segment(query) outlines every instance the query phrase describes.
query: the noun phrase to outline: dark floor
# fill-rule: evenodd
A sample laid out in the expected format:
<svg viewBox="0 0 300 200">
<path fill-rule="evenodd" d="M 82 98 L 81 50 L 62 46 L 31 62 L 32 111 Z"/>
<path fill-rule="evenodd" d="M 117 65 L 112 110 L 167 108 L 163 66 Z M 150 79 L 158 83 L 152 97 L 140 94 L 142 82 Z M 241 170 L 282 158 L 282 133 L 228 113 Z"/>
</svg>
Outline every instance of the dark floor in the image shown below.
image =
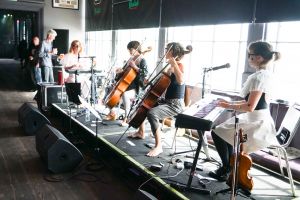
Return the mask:
<svg viewBox="0 0 300 200">
<path fill-rule="evenodd" d="M 40 156 L 35 147 L 35 136 L 26 136 L 23 129 L 19 126 L 17 113 L 20 106 L 25 102 L 30 102 L 34 104 L 33 98 L 35 94 L 25 69 L 21 70 L 18 61 L 2 59 L 0 63 L 0 137 L 0 199 L 8 200 L 9 199 L 23 199 L 27 200 L 40 199 L 68 199 L 72 200 L 77 199 L 132 199 L 135 192 L 119 177 L 115 176 L 114 172 L 100 161 L 96 161 L 90 157 L 88 153 L 84 154 L 84 160 L 78 168 L 72 172 L 63 174 L 55 175 L 48 171 L 45 164 L 41 161 Z M 94 166 L 92 171 L 89 166 Z"/>
</svg>

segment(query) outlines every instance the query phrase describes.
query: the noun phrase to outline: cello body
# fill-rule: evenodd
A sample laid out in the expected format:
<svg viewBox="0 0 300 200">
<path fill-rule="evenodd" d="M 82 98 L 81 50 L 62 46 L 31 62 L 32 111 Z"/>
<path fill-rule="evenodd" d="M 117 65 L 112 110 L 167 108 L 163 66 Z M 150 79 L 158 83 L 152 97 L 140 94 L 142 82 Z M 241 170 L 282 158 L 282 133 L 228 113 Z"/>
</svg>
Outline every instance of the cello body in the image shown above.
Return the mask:
<svg viewBox="0 0 300 200">
<path fill-rule="evenodd" d="M 244 152 L 243 151 L 243 144 L 246 140 L 243 134 L 242 129 L 239 130 L 240 138 L 239 144 L 240 146 L 240 150 L 238 154 L 238 158 L 237 172 L 237 176 L 235 180 L 236 180 L 238 187 L 239 187 L 250 192 L 253 188 L 254 182 L 253 184 L 253 179 L 248 173 L 252 165 L 252 160 L 250 156 Z M 227 183 L 227 185 L 231 187 L 232 185 L 233 172 L 231 170 L 231 173 L 226 183 Z M 230 160 L 230 163 L 231 167 L 234 165 L 235 155 L 233 155 Z"/>
<path fill-rule="evenodd" d="M 125 70 L 122 76 L 115 85 L 108 95 L 105 100 L 105 104 L 110 108 L 112 108 L 116 106 L 119 102 L 123 94 L 136 77 L 137 76 L 137 72 L 130 66 L 128 66 Z"/>
<path fill-rule="evenodd" d="M 129 117 L 129 126 L 136 128 L 138 128 L 143 122 L 147 116 L 148 111 L 155 106 L 159 97 L 163 94 L 170 84 L 171 83 L 171 79 L 169 75 L 167 73 L 163 72 L 150 87 L 147 91 L 143 97 L 143 99 L 137 104 L 137 108 L 135 110 Z"/>
</svg>

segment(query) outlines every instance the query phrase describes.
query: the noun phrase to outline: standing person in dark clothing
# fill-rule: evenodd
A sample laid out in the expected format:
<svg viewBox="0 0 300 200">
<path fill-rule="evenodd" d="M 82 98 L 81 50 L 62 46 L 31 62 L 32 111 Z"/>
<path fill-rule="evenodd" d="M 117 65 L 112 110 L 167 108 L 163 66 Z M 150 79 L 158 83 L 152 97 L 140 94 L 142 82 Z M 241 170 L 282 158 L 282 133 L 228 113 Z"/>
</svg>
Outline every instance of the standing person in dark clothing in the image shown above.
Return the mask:
<svg viewBox="0 0 300 200">
<path fill-rule="evenodd" d="M 23 41 L 20 41 L 18 48 L 18 52 L 20 60 L 21 67 L 22 69 L 26 67 L 27 50 L 27 44 L 26 40 L 21 40 Z"/>
<path fill-rule="evenodd" d="M 33 76 L 33 80 L 35 84 L 35 85 L 42 82 L 41 70 L 39 62 L 39 55 L 40 41 L 38 37 L 36 36 L 34 37 L 33 37 L 31 45 L 29 46 L 28 55 L 28 60 L 29 66 L 31 73 Z"/>
<path fill-rule="evenodd" d="M 42 77 L 44 82 L 49 82 L 53 83 L 54 82 L 53 69 L 52 57 L 57 55 L 57 49 L 53 47 L 52 43 L 57 35 L 56 31 L 52 29 L 51 29 L 47 32 L 47 36 L 46 38 L 42 43 L 39 52 L 39 58 L 41 59 L 41 63 L 40 63 L 42 71 Z"/>
</svg>

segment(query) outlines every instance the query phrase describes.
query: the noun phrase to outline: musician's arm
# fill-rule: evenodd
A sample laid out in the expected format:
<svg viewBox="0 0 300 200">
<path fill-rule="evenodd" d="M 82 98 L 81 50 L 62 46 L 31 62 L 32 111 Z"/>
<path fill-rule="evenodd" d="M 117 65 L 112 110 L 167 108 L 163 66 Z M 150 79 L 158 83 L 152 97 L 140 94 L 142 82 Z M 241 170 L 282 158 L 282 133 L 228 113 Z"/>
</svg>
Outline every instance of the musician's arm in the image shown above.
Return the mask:
<svg viewBox="0 0 300 200">
<path fill-rule="evenodd" d="M 176 79 L 176 80 L 181 86 L 184 82 L 184 71 L 182 63 L 178 63 L 175 59 L 176 58 L 171 57 L 173 58 L 168 59 L 170 60 L 168 61 L 171 66 L 171 69 L 175 75 Z"/>
<path fill-rule="evenodd" d="M 231 109 L 239 111 L 248 112 L 253 112 L 256 107 L 258 103 L 260 98 L 261 98 L 263 92 L 261 91 L 251 91 L 249 96 L 248 101 L 230 102 L 221 101 L 219 102 L 219 106 L 227 109 Z"/>
</svg>

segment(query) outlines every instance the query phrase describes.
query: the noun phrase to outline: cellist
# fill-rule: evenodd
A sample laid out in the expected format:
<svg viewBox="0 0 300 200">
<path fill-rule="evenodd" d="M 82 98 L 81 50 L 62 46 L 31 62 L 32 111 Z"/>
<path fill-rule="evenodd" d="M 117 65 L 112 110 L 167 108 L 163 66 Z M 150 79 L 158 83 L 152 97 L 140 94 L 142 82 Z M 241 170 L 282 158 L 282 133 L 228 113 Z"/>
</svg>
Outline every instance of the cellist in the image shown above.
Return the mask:
<svg viewBox="0 0 300 200">
<path fill-rule="evenodd" d="M 166 89 L 165 98 L 163 101 L 159 102 L 157 106 L 150 109 L 147 114 L 147 118 L 150 124 L 152 132 L 155 138 L 155 148 L 151 149 L 147 156 L 154 157 L 158 155 L 163 152 L 161 138 L 161 125 L 160 120 L 163 120 L 165 118 L 174 116 L 179 113 L 183 111 L 184 103 L 185 84 L 184 79 L 184 66 L 181 61 L 185 54 L 191 52 L 191 47 L 189 50 L 185 51 L 181 44 L 175 42 L 167 44 L 166 51 L 166 59 L 169 65 L 166 69 L 171 78 L 171 82 L 168 88 Z M 140 126 L 137 132 L 128 135 L 129 138 L 144 139 L 145 137 L 145 127 L 144 122 Z"/>
<path fill-rule="evenodd" d="M 125 111 L 125 116 L 122 121 L 121 126 L 127 126 L 128 124 L 126 123 L 128 114 L 130 110 L 131 104 L 131 99 L 134 99 L 137 94 L 138 94 L 140 89 L 143 85 L 145 80 L 148 73 L 148 69 L 146 60 L 143 58 L 141 44 L 137 41 L 130 41 L 127 45 L 127 49 L 131 57 L 130 58 L 127 63 L 128 66 L 130 66 L 137 72 L 137 76 L 129 86 L 122 96 L 122 99 Z M 112 108 L 106 119 L 109 120 L 114 120 L 117 118 L 116 113 Z M 116 69 L 116 76 L 117 76 L 122 73 L 127 66 L 122 67 L 124 68 L 120 68 Z"/>
<path fill-rule="evenodd" d="M 229 102 L 222 100 L 218 103 L 220 107 L 237 111 L 242 113 L 238 115 L 239 121 L 239 127 L 241 127 L 247 135 L 247 141 L 244 145 L 243 151 L 248 154 L 255 151 L 259 150 L 274 144 L 278 144 L 276 137 L 276 132 L 273 120 L 270 113 L 268 104 L 273 84 L 272 83 L 272 74 L 267 68 L 273 60 L 277 61 L 280 57 L 280 53 L 273 50 L 272 44 L 262 41 L 257 41 L 249 44 L 248 49 L 248 62 L 250 66 L 254 68 L 256 72 L 249 76 L 247 80 L 244 84 L 240 94 L 245 100 L 237 102 Z M 220 181 L 226 181 L 230 173 L 230 158 L 233 152 L 234 137 L 235 131 L 235 122 L 234 117 L 217 126 L 211 133 L 217 151 L 223 164 L 217 170 L 208 172 L 210 176 Z"/>
</svg>

